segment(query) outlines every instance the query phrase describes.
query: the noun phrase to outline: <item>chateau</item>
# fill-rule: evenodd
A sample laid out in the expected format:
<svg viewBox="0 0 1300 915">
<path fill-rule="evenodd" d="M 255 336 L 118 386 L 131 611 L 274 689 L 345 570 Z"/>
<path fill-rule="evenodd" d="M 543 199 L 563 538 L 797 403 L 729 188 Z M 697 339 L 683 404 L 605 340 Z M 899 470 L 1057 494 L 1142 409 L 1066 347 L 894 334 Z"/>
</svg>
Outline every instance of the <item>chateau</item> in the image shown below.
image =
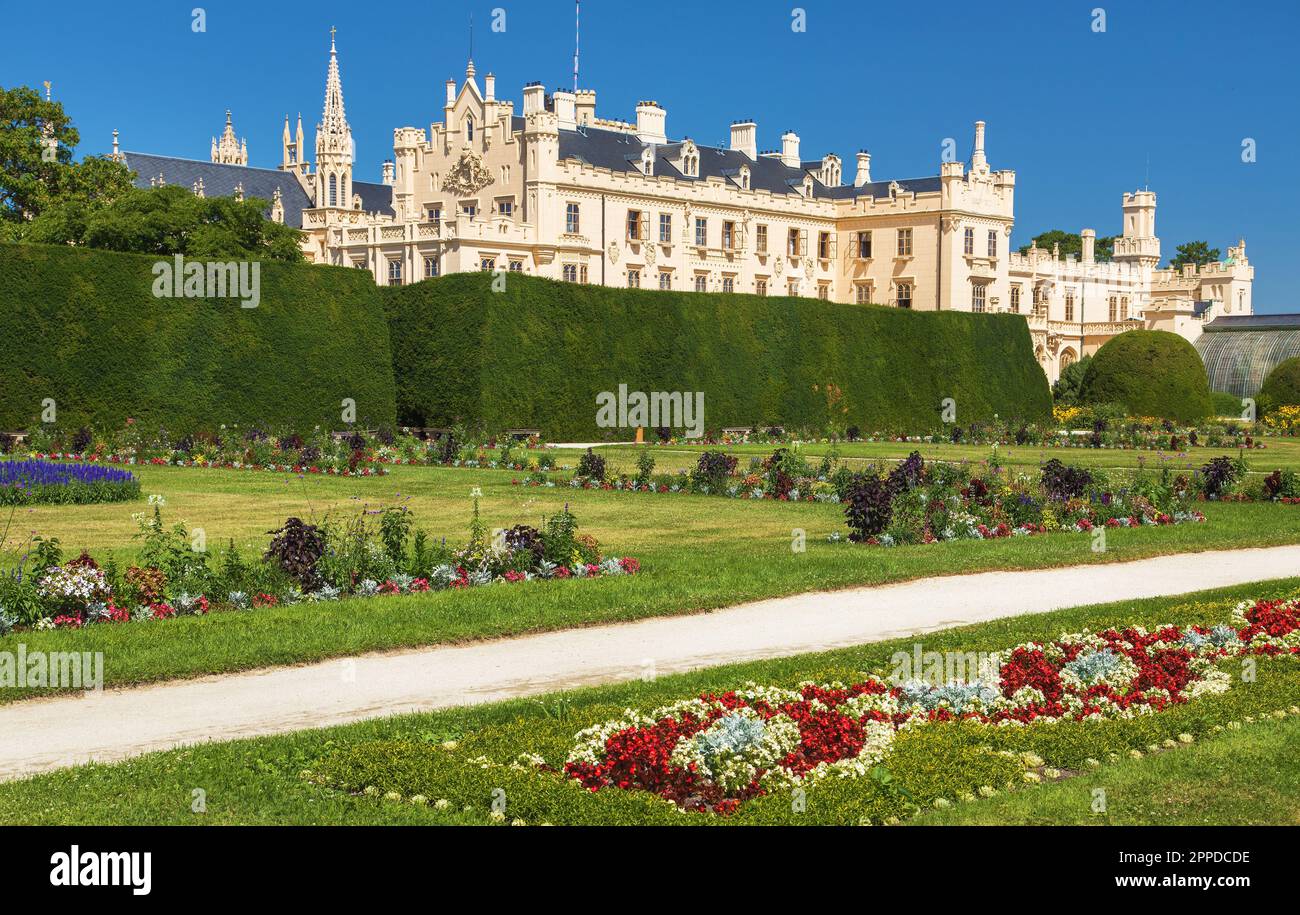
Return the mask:
<svg viewBox="0 0 1300 915">
<path fill-rule="evenodd" d="M 209 163 L 118 151 L 115 132 L 114 155 L 136 171 L 140 186 L 181 183 L 200 194 L 254 196 L 271 201 L 270 217 L 304 230 L 303 249 L 311 261 L 368 269 L 379 284 L 399 284 L 466 270 L 523 272 L 563 281 L 646 288 L 800 296 L 930 310 L 1025 314 L 1039 361 L 1049 379 L 1120 332 L 1139 327 L 1172 330 L 1194 341 L 1213 317 L 1251 315 L 1252 269 L 1241 241 L 1224 261 L 1177 271 L 1157 268 L 1162 255 L 1155 229 L 1156 194 L 1144 189 L 1122 196 L 1122 229 L 1109 260 L 1098 260 L 1093 229 L 1084 229 L 1081 258 L 1035 248 L 1022 255 L 1009 247 L 1014 218 L 1015 172 L 989 166 L 983 121 L 975 122 L 969 162 L 943 160 L 933 176 L 876 181 L 869 152 L 857 151 L 848 176 L 838 154 L 805 159 L 797 132 L 783 132 L 778 150 L 759 151 L 757 123 L 746 118 L 732 123 L 727 149 L 669 137 L 666 108 L 644 100 L 628 122 L 598 115 L 594 90 L 550 92 L 537 82 L 523 87 L 521 110 L 497 95 L 494 75 L 479 77 L 471 60 L 462 81 L 448 80 L 441 120 L 424 127 L 399 126 L 379 184 L 354 180 L 352 135 L 346 118 L 337 49 L 331 37 L 323 116 L 315 135 L 314 162 L 307 159 L 301 114 L 293 134 L 286 116 L 279 169 L 250 168 L 246 143 L 236 141 L 230 113 Z"/>
</svg>

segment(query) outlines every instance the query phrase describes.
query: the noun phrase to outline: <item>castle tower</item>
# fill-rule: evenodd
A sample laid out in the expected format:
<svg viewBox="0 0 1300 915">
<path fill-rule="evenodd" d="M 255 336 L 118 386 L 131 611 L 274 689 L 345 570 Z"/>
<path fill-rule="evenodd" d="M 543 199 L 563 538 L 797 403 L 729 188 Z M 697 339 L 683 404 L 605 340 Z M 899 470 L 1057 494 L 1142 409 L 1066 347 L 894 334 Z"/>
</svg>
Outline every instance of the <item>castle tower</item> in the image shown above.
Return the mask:
<svg viewBox="0 0 1300 915">
<path fill-rule="evenodd" d="M 227 109 L 225 126 L 219 141 L 215 136 L 212 140 L 211 159 L 212 163 L 229 164 L 244 166 L 248 166 L 248 157 L 246 141 L 237 140 L 233 128 L 231 111 Z"/>
<path fill-rule="evenodd" d="M 1156 194 L 1147 190 L 1123 194 L 1123 220 L 1122 235 L 1115 240 L 1113 259 L 1117 262 L 1130 264 L 1154 270 L 1160 261 L 1160 242 L 1155 232 Z"/>
<path fill-rule="evenodd" d="M 323 118 L 317 128 L 315 148 L 315 206 L 319 208 L 328 207 L 347 208 L 352 195 L 353 144 L 349 125 L 346 120 L 341 82 L 334 37 L 335 31 L 332 27 L 330 57 L 328 69 Z"/>
</svg>

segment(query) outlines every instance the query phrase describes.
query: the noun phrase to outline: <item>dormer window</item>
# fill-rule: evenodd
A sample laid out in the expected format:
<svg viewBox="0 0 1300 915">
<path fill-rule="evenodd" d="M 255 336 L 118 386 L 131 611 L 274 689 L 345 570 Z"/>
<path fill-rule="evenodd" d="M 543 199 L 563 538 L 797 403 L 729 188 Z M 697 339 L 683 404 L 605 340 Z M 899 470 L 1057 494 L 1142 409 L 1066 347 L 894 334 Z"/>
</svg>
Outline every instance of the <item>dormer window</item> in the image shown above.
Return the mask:
<svg viewBox="0 0 1300 915">
<path fill-rule="evenodd" d="M 654 171 L 655 158 L 653 149 L 648 147 L 642 152 L 641 165 L 642 173 L 647 176 L 652 176 Z"/>
<path fill-rule="evenodd" d="M 811 176 L 805 176 L 803 184 L 803 196 L 810 198 L 813 196 L 813 180 Z"/>
<path fill-rule="evenodd" d="M 699 154 L 698 149 L 693 142 L 688 142 L 682 149 L 681 166 L 682 174 L 687 177 L 699 178 Z"/>
<path fill-rule="evenodd" d="M 741 189 L 748 190 L 751 188 L 751 174 L 748 166 L 742 166 L 739 172 L 738 179 Z"/>
</svg>

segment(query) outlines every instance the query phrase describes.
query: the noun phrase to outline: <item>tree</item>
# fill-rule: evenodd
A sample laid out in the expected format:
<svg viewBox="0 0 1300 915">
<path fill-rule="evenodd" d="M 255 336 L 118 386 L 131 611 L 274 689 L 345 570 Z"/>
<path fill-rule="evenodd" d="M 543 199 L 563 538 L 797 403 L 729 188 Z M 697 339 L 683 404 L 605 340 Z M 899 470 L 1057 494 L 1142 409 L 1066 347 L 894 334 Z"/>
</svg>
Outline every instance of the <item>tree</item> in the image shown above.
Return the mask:
<svg viewBox="0 0 1300 915">
<path fill-rule="evenodd" d="M 73 148 L 79 141 L 79 135 L 59 102 L 46 101 L 35 89 L 19 86 L 12 89 L 0 88 L 0 223 L 17 223 L 36 216 L 57 193 L 64 180 L 64 173 L 71 165 Z"/>
<path fill-rule="evenodd" d="M 1053 385 L 1052 391 L 1055 404 L 1063 406 L 1071 406 L 1076 404 L 1084 377 L 1091 362 L 1091 356 L 1085 356 L 1081 359 L 1072 363 L 1062 371 L 1058 379 Z"/>
<path fill-rule="evenodd" d="M 1175 269 L 1181 269 L 1183 265 L 1190 264 L 1200 266 L 1220 260 L 1221 254 L 1218 248 L 1210 249 L 1207 242 L 1203 240 L 1189 242 L 1177 246 L 1175 256 L 1170 259 L 1168 266 Z"/>
<path fill-rule="evenodd" d="M 1097 351 L 1084 375 L 1078 399 L 1082 405 L 1122 404 L 1130 415 L 1158 417 L 1187 422 L 1197 421 L 1212 413 L 1208 379 L 1203 363 L 1193 345 L 1177 334 L 1164 331 L 1134 330 L 1117 335 Z"/>
<path fill-rule="evenodd" d="M 1057 229 L 1038 234 L 1032 240 L 1032 245 L 1024 245 L 1019 248 L 1020 254 L 1026 254 L 1034 244 L 1039 248 L 1050 251 L 1054 245 L 1058 245 L 1061 256 L 1073 255 L 1082 258 L 1082 236 L 1078 233 L 1072 233 Z M 1115 236 L 1096 237 L 1094 249 L 1094 259 L 1099 262 L 1107 262 L 1112 259 Z"/>
</svg>

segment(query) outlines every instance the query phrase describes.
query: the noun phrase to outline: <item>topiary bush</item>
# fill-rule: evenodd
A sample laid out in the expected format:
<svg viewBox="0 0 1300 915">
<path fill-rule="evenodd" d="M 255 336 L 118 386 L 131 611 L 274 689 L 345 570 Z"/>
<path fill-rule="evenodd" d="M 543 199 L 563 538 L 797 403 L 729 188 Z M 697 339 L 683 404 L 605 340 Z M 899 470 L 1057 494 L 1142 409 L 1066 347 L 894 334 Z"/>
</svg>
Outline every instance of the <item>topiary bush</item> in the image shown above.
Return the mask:
<svg viewBox="0 0 1300 915">
<path fill-rule="evenodd" d="M 1256 397 L 1257 412 L 1261 416 L 1282 406 L 1300 405 L 1300 357 L 1292 357 L 1281 362 L 1270 371 Z"/>
<path fill-rule="evenodd" d="M 1200 357 L 1193 346 L 1178 334 L 1162 331 L 1134 330 L 1119 335 L 1104 345 L 1095 355 L 1084 377 L 1079 394 L 1080 403 L 1091 404 L 1121 403 L 1131 415 L 1161 417 L 1187 422 L 1200 420 L 1212 413 L 1208 378 Z"/>
</svg>

